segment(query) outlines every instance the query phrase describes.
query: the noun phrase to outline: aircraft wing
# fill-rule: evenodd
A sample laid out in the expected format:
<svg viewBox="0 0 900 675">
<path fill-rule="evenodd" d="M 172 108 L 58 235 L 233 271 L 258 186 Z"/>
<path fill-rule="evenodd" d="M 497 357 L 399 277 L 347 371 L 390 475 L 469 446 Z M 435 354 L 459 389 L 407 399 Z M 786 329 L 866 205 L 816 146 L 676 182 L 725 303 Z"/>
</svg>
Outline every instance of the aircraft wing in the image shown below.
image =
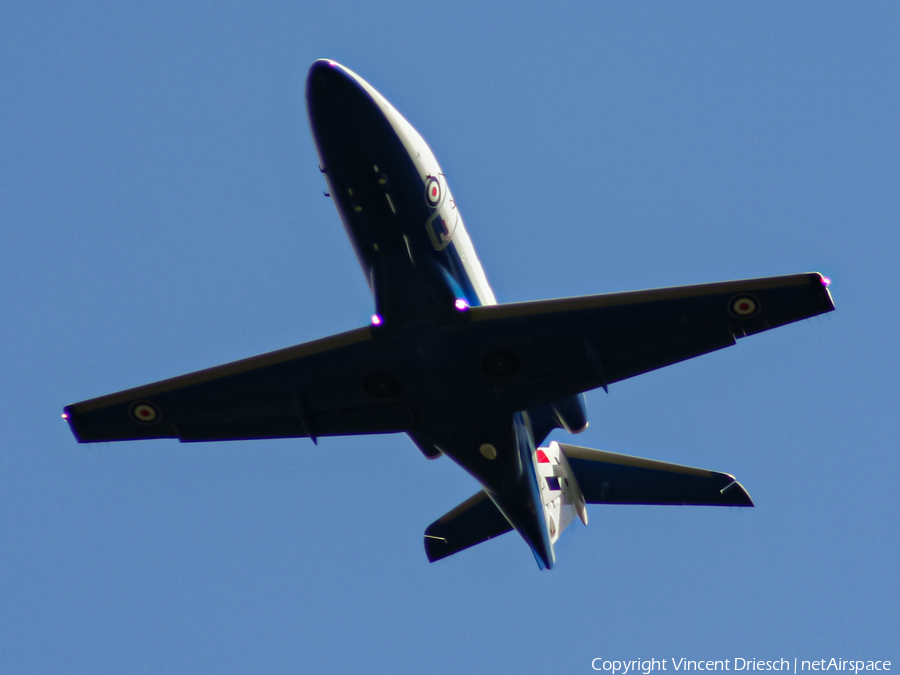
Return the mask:
<svg viewBox="0 0 900 675">
<path fill-rule="evenodd" d="M 455 368 L 458 381 L 449 395 L 465 396 L 468 386 L 487 376 L 487 385 L 508 410 L 517 411 L 608 384 L 734 344 L 734 339 L 832 310 L 834 306 L 821 276 L 814 273 L 790 276 L 565 299 L 471 308 L 468 323 L 436 328 L 435 335 L 446 340 L 445 362 Z M 414 363 L 408 359 L 424 334 L 408 332 L 377 339 L 371 327 L 364 328 L 67 406 L 64 411 L 79 442 L 169 438 L 191 441 L 227 440 L 403 432 L 416 430 L 415 399 L 404 396 L 401 383 L 389 374 Z M 405 374 L 414 378 L 429 377 L 417 367 Z"/>
<path fill-rule="evenodd" d="M 817 273 L 804 274 L 552 300 L 471 308 L 471 336 L 485 356 L 481 368 L 491 378 L 497 397 L 512 410 L 524 410 L 541 403 L 606 385 L 732 345 L 736 339 L 834 310 L 826 279 Z"/>
<path fill-rule="evenodd" d="M 79 442 L 111 441 L 156 438 L 178 438 L 182 441 L 204 441 L 335 435 L 405 431 L 413 427 L 411 410 L 395 397 L 374 397 L 358 384 L 365 381 L 370 390 L 392 386 L 390 381 L 368 381 L 386 354 L 375 345 L 370 328 L 361 328 L 326 338 L 67 406 L 65 414 Z"/>
</svg>

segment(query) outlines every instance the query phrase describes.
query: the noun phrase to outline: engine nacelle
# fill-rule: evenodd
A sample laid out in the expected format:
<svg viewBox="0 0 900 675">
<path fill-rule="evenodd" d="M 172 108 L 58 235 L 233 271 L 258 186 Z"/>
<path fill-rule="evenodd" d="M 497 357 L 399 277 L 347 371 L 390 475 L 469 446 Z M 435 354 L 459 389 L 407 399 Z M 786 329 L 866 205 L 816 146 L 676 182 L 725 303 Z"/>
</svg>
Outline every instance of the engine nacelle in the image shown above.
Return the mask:
<svg viewBox="0 0 900 675">
<path fill-rule="evenodd" d="M 585 430 L 588 426 L 588 424 L 584 394 L 579 393 L 575 395 L 563 398 L 553 401 L 550 405 L 556 420 L 561 428 L 570 433 L 577 434 Z"/>
</svg>

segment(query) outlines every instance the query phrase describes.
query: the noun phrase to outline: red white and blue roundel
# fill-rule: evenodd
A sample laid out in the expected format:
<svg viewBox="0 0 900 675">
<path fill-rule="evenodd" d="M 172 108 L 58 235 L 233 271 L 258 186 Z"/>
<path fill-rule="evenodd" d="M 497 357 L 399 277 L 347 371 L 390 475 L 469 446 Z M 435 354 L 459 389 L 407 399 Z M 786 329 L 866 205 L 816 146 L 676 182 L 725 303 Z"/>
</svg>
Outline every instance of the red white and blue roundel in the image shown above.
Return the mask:
<svg viewBox="0 0 900 675">
<path fill-rule="evenodd" d="M 152 403 L 144 401 L 135 403 L 131 408 L 130 413 L 133 419 L 141 423 L 147 424 L 157 422 L 160 416 L 159 411 Z"/>
<path fill-rule="evenodd" d="M 441 186 L 439 180 L 435 177 L 429 176 L 426 182 L 426 186 L 425 195 L 427 204 L 432 207 L 437 207 L 441 201 Z"/>
<path fill-rule="evenodd" d="M 757 299 L 749 295 L 741 295 L 731 299 L 729 307 L 732 314 L 740 318 L 748 318 L 757 314 L 760 309 L 760 304 Z"/>
</svg>

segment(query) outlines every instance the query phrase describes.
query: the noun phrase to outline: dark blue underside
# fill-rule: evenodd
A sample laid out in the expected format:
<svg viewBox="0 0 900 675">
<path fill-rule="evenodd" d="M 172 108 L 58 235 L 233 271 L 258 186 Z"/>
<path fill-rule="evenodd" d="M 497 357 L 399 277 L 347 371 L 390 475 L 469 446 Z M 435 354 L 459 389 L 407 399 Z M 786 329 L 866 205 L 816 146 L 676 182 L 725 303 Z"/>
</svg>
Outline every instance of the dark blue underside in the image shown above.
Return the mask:
<svg viewBox="0 0 900 675">
<path fill-rule="evenodd" d="M 371 285 L 379 314 L 398 325 L 438 319 L 453 309 L 455 300 L 462 297 L 471 307 L 481 304 L 472 282 L 466 273 L 458 250 L 452 241 L 442 250 L 435 249 L 427 230 L 429 218 L 435 213 L 425 200 L 425 181 L 386 117 L 373 99 L 359 84 L 340 69 L 319 61 L 311 70 L 307 82 L 307 103 L 313 135 L 334 200 L 365 275 Z"/>
</svg>

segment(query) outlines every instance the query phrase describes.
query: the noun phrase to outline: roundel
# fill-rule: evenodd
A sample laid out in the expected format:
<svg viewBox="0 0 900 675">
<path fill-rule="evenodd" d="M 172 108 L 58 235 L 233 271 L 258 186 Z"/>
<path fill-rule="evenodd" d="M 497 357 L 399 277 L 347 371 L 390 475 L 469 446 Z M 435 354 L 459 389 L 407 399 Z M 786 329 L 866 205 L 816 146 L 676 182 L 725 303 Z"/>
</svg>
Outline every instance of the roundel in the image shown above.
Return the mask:
<svg viewBox="0 0 900 675">
<path fill-rule="evenodd" d="M 132 405 L 130 409 L 130 414 L 133 419 L 138 422 L 148 424 L 153 423 L 158 421 L 161 416 L 157 407 L 151 403 L 143 401 Z"/>
<path fill-rule="evenodd" d="M 425 195 L 427 204 L 432 207 L 437 207 L 441 201 L 441 186 L 439 180 L 435 177 L 431 176 L 426 180 Z"/>
<path fill-rule="evenodd" d="M 757 299 L 748 295 L 740 295 L 732 299 L 729 305 L 729 309 L 732 314 L 740 318 L 748 318 L 757 314 L 760 309 L 760 305 Z"/>
</svg>

